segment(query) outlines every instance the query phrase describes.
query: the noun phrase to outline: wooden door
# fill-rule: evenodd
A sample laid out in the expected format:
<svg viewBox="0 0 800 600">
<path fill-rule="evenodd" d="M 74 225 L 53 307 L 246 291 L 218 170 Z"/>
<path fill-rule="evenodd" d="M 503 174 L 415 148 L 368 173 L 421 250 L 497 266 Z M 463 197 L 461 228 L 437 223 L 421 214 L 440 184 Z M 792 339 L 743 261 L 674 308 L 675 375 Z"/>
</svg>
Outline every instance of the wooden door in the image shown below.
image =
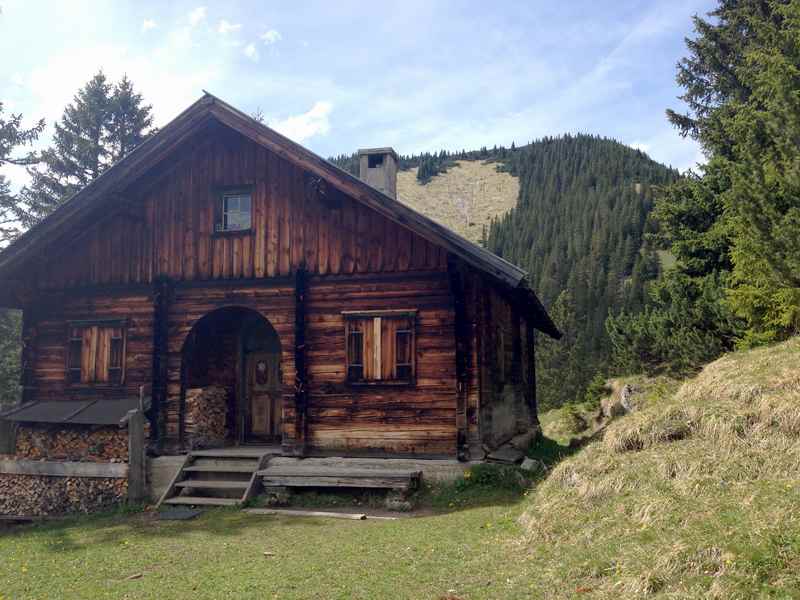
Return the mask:
<svg viewBox="0 0 800 600">
<path fill-rule="evenodd" d="M 246 440 L 277 442 L 281 441 L 282 403 L 281 404 L 279 355 L 266 352 L 254 352 L 247 355 L 246 360 L 247 386 L 247 409 Z"/>
</svg>

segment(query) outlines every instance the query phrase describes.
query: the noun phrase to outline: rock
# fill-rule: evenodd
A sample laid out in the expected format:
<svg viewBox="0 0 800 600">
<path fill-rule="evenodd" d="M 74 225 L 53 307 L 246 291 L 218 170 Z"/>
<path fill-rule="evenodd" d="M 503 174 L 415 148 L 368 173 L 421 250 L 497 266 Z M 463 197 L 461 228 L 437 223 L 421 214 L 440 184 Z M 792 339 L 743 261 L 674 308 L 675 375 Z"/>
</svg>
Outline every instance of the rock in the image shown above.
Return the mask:
<svg viewBox="0 0 800 600">
<path fill-rule="evenodd" d="M 537 432 L 534 430 L 530 430 L 526 432 L 513 437 L 510 442 L 513 447 L 517 449 L 522 451 L 526 451 L 530 446 L 535 437 Z"/>
<path fill-rule="evenodd" d="M 635 388 L 629 384 L 624 384 L 620 391 L 607 398 L 601 399 L 601 410 L 602 416 L 611 418 L 624 415 L 634 410 L 631 401 L 636 392 Z"/>
<path fill-rule="evenodd" d="M 402 492 L 390 491 L 387 495 L 385 501 L 385 507 L 387 510 L 399 512 L 408 512 L 413 510 L 413 505 Z"/>
<path fill-rule="evenodd" d="M 521 462 L 524 457 L 524 453 L 509 444 L 507 444 L 489 453 L 486 459 L 491 462 L 496 462 L 506 464 L 516 464 Z"/>
<path fill-rule="evenodd" d="M 538 460 L 526 457 L 523 461 L 520 466 L 521 469 L 534 473 L 544 471 L 545 467 L 544 463 Z"/>
</svg>

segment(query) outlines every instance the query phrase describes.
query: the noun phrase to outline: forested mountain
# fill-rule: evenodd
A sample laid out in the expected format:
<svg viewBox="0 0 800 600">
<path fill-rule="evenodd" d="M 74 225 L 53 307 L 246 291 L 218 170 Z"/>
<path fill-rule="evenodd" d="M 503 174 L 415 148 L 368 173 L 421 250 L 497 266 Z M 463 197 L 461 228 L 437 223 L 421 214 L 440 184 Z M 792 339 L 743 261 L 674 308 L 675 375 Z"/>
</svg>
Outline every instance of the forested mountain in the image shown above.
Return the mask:
<svg viewBox="0 0 800 600">
<path fill-rule="evenodd" d="M 538 398 L 543 406 L 555 406 L 581 399 L 592 376 L 609 372 L 610 347 L 605 325 L 608 314 L 638 314 L 647 302 L 647 283 L 658 277 L 661 263 L 654 247 L 644 242 L 655 189 L 678 180 L 678 172 L 656 162 L 642 152 L 610 139 L 587 135 L 570 135 L 541 139 L 519 147 L 494 147 L 471 151 L 427 153 L 400 157 L 400 170 L 417 170 L 412 206 L 464 234 L 458 216 L 431 207 L 443 202 L 436 184 L 441 177 L 450 181 L 448 189 L 456 189 L 455 181 L 468 173 L 462 166 L 472 161 L 519 178 L 518 196 L 500 210 L 482 203 L 483 209 L 500 216 L 491 220 L 483 242 L 489 249 L 529 271 L 532 285 L 565 335 L 558 343 L 539 337 L 537 363 Z M 342 155 L 330 160 L 357 175 L 357 155 Z M 398 191 L 401 200 L 408 202 L 409 178 L 400 176 Z M 484 215 L 470 214 L 470 223 L 484 223 Z"/>
<path fill-rule="evenodd" d="M 612 140 L 588 135 L 568 136 L 543 139 L 517 149 L 506 159 L 509 169 L 520 178 L 520 195 L 516 208 L 491 224 L 487 244 L 489 249 L 527 270 L 533 287 L 565 334 L 564 340 L 553 343 L 540 338 L 537 369 L 540 404 L 551 406 L 579 399 L 594 373 L 606 371 L 610 352 L 605 326 L 607 316 L 621 311 L 638 312 L 646 301 L 646 283 L 659 275 L 659 261 L 656 252 L 643 241 L 652 206 L 654 186 L 661 186 L 677 179 L 678 173 L 652 160 L 644 153 Z"/>
</svg>

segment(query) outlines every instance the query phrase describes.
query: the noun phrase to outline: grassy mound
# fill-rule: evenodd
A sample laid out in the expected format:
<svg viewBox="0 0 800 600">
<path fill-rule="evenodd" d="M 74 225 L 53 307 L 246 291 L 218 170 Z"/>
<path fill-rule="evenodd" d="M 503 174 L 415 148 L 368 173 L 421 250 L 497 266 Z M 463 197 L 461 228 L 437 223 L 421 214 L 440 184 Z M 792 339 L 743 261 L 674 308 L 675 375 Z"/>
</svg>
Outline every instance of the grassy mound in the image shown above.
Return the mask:
<svg viewBox="0 0 800 600">
<path fill-rule="evenodd" d="M 576 593 L 591 592 L 591 598 L 656 596 L 690 598 L 800 597 L 800 337 L 780 345 L 727 356 L 707 366 L 695 379 L 685 382 L 675 394 L 657 394 L 637 412 L 611 423 L 599 440 L 556 467 L 536 491 L 522 517 L 531 558 L 544 580 L 564 582 L 559 589 L 540 590 L 549 597 L 573 598 Z"/>
</svg>

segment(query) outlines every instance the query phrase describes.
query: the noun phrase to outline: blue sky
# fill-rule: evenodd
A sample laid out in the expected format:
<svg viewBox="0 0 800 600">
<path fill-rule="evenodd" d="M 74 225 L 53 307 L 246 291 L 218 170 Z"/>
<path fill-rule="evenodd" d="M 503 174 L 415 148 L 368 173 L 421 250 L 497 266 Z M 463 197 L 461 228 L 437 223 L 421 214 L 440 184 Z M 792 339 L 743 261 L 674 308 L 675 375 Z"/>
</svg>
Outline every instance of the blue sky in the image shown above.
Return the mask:
<svg viewBox="0 0 800 600">
<path fill-rule="evenodd" d="M 269 124 L 326 157 L 364 147 L 390 145 L 402 153 L 508 144 L 566 132 L 587 132 L 613 137 L 647 151 L 653 158 L 684 170 L 702 159 L 696 144 L 679 136 L 664 118 L 665 107 L 681 108 L 674 78 L 676 61 L 686 53 L 683 38 L 691 33 L 691 15 L 709 11 L 715 2 L 705 0 L 489 2 L 485 1 L 321 2 L 120 2 L 82 1 L 45 3 L 22 0 L 0 0 L 0 97 L 8 111 L 55 122 L 77 89 L 101 67 L 112 80 L 126 73 L 153 106 L 157 124 L 163 125 L 207 90 L 250 113 L 260 108 Z M 23 173 L 7 172 L 14 182 L 21 183 Z"/>
</svg>

